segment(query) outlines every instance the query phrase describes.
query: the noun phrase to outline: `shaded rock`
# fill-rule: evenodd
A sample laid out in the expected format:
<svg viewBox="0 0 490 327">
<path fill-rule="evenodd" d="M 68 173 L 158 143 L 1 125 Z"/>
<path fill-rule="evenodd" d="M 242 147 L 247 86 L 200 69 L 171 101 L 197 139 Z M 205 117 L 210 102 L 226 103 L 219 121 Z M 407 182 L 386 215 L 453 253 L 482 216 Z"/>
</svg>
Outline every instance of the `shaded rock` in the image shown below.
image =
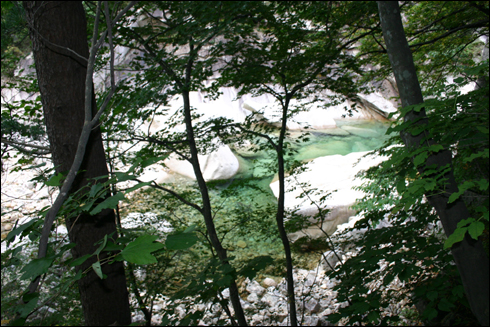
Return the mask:
<svg viewBox="0 0 490 327">
<path fill-rule="evenodd" d="M 264 287 L 261 286 L 258 282 L 254 280 L 247 285 L 246 290 L 247 292 L 251 293 L 255 293 L 259 295 L 259 296 L 263 294 L 266 291 Z"/>
<path fill-rule="evenodd" d="M 262 302 L 266 304 L 271 307 L 273 307 L 282 299 L 274 295 L 267 293 L 261 298 L 261 302 Z"/>
<path fill-rule="evenodd" d="M 243 248 L 247 247 L 247 243 L 245 241 L 241 240 L 239 240 L 236 244 L 238 247 Z"/>
<path fill-rule="evenodd" d="M 305 309 L 312 313 L 316 313 L 320 311 L 321 307 L 321 306 L 317 299 L 312 298 L 305 303 Z"/>
<path fill-rule="evenodd" d="M 251 303 L 254 303 L 259 301 L 259 298 L 257 294 L 256 293 L 252 293 L 247 297 L 247 301 Z"/>
</svg>

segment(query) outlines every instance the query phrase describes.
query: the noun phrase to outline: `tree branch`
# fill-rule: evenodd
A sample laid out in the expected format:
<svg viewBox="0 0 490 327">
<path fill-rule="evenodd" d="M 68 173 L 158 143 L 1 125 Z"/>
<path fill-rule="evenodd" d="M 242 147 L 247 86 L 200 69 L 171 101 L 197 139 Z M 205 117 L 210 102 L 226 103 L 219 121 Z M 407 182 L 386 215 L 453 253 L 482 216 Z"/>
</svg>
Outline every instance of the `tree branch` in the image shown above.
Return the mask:
<svg viewBox="0 0 490 327">
<path fill-rule="evenodd" d="M 39 154 L 46 154 L 50 153 L 50 149 L 51 148 L 42 146 L 31 144 L 29 144 L 21 142 L 10 140 L 5 139 L 7 138 L 2 137 L 1 140 L 1 142 L 14 146 L 27 147 L 47 151 Z"/>
<path fill-rule="evenodd" d="M 197 210 L 201 213 L 203 212 L 203 209 L 194 203 L 191 202 L 187 200 L 174 191 L 167 188 L 163 187 L 159 185 L 154 181 L 152 181 L 152 187 L 162 190 L 172 195 L 178 199 L 185 204 Z M 141 183 L 143 183 L 144 182 L 138 179 L 134 179 L 137 181 Z"/>
</svg>

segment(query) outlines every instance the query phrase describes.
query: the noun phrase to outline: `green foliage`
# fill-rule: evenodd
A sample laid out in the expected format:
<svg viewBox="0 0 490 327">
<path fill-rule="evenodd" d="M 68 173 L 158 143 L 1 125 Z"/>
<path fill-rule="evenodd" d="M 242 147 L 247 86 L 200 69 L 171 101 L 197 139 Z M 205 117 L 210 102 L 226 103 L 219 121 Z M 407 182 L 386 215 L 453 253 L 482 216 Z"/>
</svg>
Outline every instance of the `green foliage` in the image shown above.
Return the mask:
<svg viewBox="0 0 490 327">
<path fill-rule="evenodd" d="M 190 247 L 195 244 L 198 240 L 198 237 L 193 233 L 178 233 L 176 234 L 172 234 L 167 237 L 165 245 L 166 245 L 167 249 L 172 250 L 184 250 Z"/>
<path fill-rule="evenodd" d="M 164 247 L 164 245 L 159 243 L 154 243 L 158 236 L 142 235 L 130 243 L 120 252 L 120 256 L 126 261 L 140 265 L 143 265 L 152 263 L 156 263 L 156 258 L 150 253 L 160 249 Z"/>
<path fill-rule="evenodd" d="M 462 67 L 472 68 L 478 60 L 483 44 L 477 39 L 483 35 L 488 35 L 488 2 L 473 2 L 469 3 L 457 2 L 407 2 L 400 6 L 401 13 L 405 17 L 403 22 L 405 33 L 413 54 L 414 61 L 422 88 L 430 94 L 437 85 L 448 76 L 459 76 Z M 380 81 L 389 76 L 391 70 L 381 29 L 376 17 L 366 24 L 350 27 L 357 35 L 364 34 L 369 36 L 360 39 L 359 54 L 356 56 L 374 66 L 379 65 L 380 68 L 365 73 L 363 77 L 365 81 Z M 373 10 L 376 16 L 376 9 Z"/>
<path fill-rule="evenodd" d="M 388 160 L 368 170 L 363 176 L 369 180 L 360 188 L 368 194 L 356 205 L 365 217 L 356 223 L 355 229 L 367 229 L 363 237 L 354 243 L 361 249 L 357 255 L 347 260 L 331 275 L 342 281 L 337 286 L 339 301 L 348 301 L 348 305 L 329 317 L 336 321 L 342 318 L 347 319 L 348 323 L 385 324 L 395 323 L 400 318 L 397 312 L 384 316 L 379 315 L 379 307 L 387 308 L 403 300 L 416 305 L 423 320 L 434 323 L 470 324 L 474 321 L 464 294 L 459 274 L 447 249 L 452 245 L 462 240 L 466 233 L 476 239 L 488 233 L 488 160 L 484 161 L 488 148 L 488 90 L 480 89 L 461 95 L 454 86 L 443 87 L 445 94 L 438 93 L 436 98 L 423 104 L 429 115 L 429 122 L 422 130 L 418 124 L 410 125 L 399 121 L 389 132 L 408 128 L 411 133 L 428 133 L 436 142 L 415 151 L 393 145 L 401 143 L 399 136 L 394 137 L 376 153 L 389 156 Z M 446 239 L 441 228 L 437 226 L 438 218 L 426 201 L 424 194 L 428 196 L 444 189 L 444 175 L 448 168 L 437 171 L 426 163 L 427 154 L 450 148 L 454 154 L 454 174 L 460 185 L 459 192 L 449 198 L 449 202 L 462 195 L 474 218 L 460 222 L 455 232 Z M 397 289 L 390 283 L 396 279 L 406 283 L 405 289 Z M 416 166 L 423 169 L 421 175 L 411 163 L 412 157 Z M 478 168 L 470 170 L 471 166 Z"/>
</svg>

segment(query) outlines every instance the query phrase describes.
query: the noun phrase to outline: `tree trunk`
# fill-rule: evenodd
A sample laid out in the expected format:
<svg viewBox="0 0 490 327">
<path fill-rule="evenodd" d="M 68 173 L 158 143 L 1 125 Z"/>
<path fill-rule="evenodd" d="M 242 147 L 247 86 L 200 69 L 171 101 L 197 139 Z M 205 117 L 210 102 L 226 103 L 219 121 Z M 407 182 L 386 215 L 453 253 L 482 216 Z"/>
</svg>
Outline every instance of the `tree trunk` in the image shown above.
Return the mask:
<svg viewBox="0 0 490 327">
<path fill-rule="evenodd" d="M 87 62 L 76 55 L 72 51 L 83 57 L 88 59 L 89 54 L 87 42 L 87 26 L 84 9 L 81 2 L 47 2 L 25 1 L 24 5 L 30 30 L 34 57 L 45 121 L 54 165 L 57 172 L 68 172 L 74 159 L 78 142 L 84 122 L 85 82 Z M 131 317 L 123 263 L 117 262 L 110 265 L 104 264 L 102 270 L 108 277 L 102 281 L 91 269 L 78 283 L 86 325 L 131 324 Z M 94 216 L 85 214 L 66 221 L 70 240 L 77 245 L 71 250 L 74 258 L 93 253 L 96 249 L 94 243 L 102 239 L 105 235 L 113 233 L 117 238 L 114 210 L 105 210 Z M 100 129 L 95 127 L 89 139 L 80 172 L 70 192 L 74 192 L 90 184 L 92 178 L 108 174 Z M 92 258 L 75 268 L 85 270 L 95 262 L 97 258 Z M 92 112 L 96 111 L 95 94 L 92 98 Z M 100 258 L 105 258 L 103 253 Z"/>
<path fill-rule="evenodd" d="M 216 251 L 219 258 L 222 264 L 229 264 L 229 262 L 226 249 L 224 249 L 218 236 L 215 228 L 210 200 L 207 186 L 201 171 L 198 156 L 198 152 L 195 141 L 194 130 L 192 125 L 191 108 L 189 96 L 189 91 L 183 91 L 182 93 L 184 104 L 184 116 L 188 141 L 190 150 L 193 169 L 195 174 L 202 197 L 203 205 L 201 213 L 203 216 L 208 234 L 212 245 Z M 241 305 L 238 286 L 235 277 L 233 277 L 230 282 L 229 288 L 230 294 L 230 301 L 232 304 L 235 314 L 239 326 L 248 326 L 243 309 Z M 186 76 L 190 77 L 190 72 L 188 71 Z M 235 325 L 233 320 L 231 325 Z M 190 58 L 188 62 L 192 62 Z M 188 67 L 190 67 L 190 63 L 188 63 Z"/>
<path fill-rule="evenodd" d="M 411 52 L 408 45 L 401 20 L 398 2 L 384 1 L 378 1 L 378 5 L 381 24 L 389 58 L 393 69 L 403 107 L 419 104 L 424 102 L 415 69 Z M 465 291 L 472 311 L 483 326 L 489 326 L 489 259 L 484 250 L 481 240 L 477 241 L 466 235 L 462 242 L 456 243 L 451 249 L 455 262 L 460 273 Z M 443 192 L 436 194 L 426 194 L 428 201 L 435 209 L 441 220 L 446 235 L 451 235 L 456 228 L 458 222 L 469 217 L 469 212 L 461 198 L 448 205 L 448 199 L 451 194 L 459 190 L 452 171 L 446 174 L 446 187 Z M 446 150 L 429 156 L 425 166 L 436 165 L 440 168 L 451 164 L 452 156 L 450 151 Z M 407 148 L 412 150 L 420 146 L 420 141 L 426 137 L 426 132 L 413 137 L 409 132 L 401 132 L 401 136 Z M 414 121 L 421 119 L 415 124 L 428 125 L 425 109 L 419 112 L 411 111 L 404 117 L 405 121 Z M 418 169 L 422 173 L 424 169 Z"/>
</svg>

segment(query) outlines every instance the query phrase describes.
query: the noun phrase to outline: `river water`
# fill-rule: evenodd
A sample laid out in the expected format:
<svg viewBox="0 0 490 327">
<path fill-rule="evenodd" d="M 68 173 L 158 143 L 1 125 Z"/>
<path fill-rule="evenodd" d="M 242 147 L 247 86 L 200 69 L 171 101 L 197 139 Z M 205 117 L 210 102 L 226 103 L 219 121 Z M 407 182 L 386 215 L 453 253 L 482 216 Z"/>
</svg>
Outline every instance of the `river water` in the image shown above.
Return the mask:
<svg viewBox="0 0 490 327">
<path fill-rule="evenodd" d="M 224 246 L 237 261 L 244 262 L 255 256 L 267 255 L 280 260 L 284 255 L 275 220 L 277 200 L 268 185 L 277 177 L 274 168 L 276 160 L 273 150 L 256 152 L 236 152 L 240 165 L 240 171 L 229 181 L 208 182 L 214 215 L 215 224 Z M 338 120 L 336 129 L 310 131 L 309 140 L 302 143 L 294 143 L 301 133 L 292 131 L 289 140 L 296 152 L 291 158 L 305 162 L 320 157 L 331 155 L 345 155 L 349 153 L 373 150 L 381 146 L 388 137 L 385 133 L 389 124 L 376 121 L 360 121 Z M 146 222 L 146 226 L 165 220 L 173 224 L 189 226 L 194 224 L 204 231 L 204 223 L 201 215 L 195 210 L 163 198 L 161 191 L 149 189 L 134 198 L 124 212 L 152 212 L 155 216 Z M 194 182 L 186 178 L 179 178 L 180 184 L 172 186 L 181 192 L 190 192 L 188 196 L 198 203 L 201 197 Z M 309 269 L 307 261 L 311 259 L 306 255 L 300 253 L 300 266 Z M 206 251 L 207 245 L 198 242 L 193 248 L 197 251 Z M 269 272 L 272 276 L 279 272 Z M 146 209 L 142 210 L 142 203 Z"/>
</svg>

